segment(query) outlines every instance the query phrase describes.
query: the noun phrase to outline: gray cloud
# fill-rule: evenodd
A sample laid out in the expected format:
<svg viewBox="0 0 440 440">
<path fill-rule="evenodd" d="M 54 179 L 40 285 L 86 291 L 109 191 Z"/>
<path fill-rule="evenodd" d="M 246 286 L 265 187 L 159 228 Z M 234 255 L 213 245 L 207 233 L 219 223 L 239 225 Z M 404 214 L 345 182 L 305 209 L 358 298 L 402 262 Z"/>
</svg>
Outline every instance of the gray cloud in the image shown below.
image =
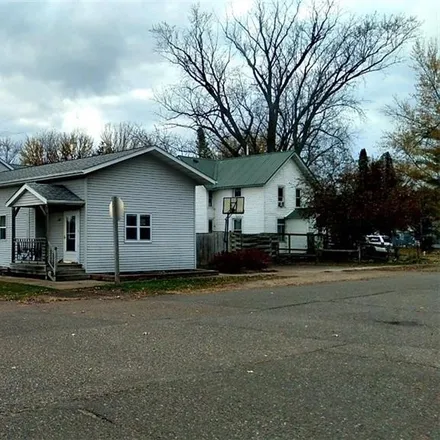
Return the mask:
<svg viewBox="0 0 440 440">
<path fill-rule="evenodd" d="M 46 128 L 68 129 L 77 123 L 96 132 L 104 122 L 133 121 L 152 127 L 160 122 L 157 114 L 158 108 L 151 98 L 153 89 L 166 86 L 176 81 L 176 72 L 155 53 L 153 40 L 149 30 L 156 22 L 166 21 L 172 24 L 184 23 L 192 0 L 106 1 L 66 1 L 62 0 L 23 2 L 0 0 L 0 15 L 2 19 L 0 30 L 0 135 L 7 134 L 21 136 Z M 412 78 L 406 67 L 398 66 L 385 77 L 371 77 L 362 93 L 368 100 L 366 106 L 368 119 L 358 124 L 360 140 L 365 143 L 374 144 L 386 122 L 379 110 L 383 103 L 390 102 L 393 94 L 403 95 L 409 92 L 412 85 Z M 251 0 L 201 0 L 202 7 L 215 8 L 218 14 L 223 14 L 230 2 L 244 6 Z M 408 0 L 396 1 L 396 7 L 415 14 L 414 4 Z M 354 0 L 341 0 L 351 10 L 356 10 L 358 2 Z M 429 10 L 421 6 L 435 0 L 419 0 L 418 7 L 421 11 Z M 376 9 L 381 10 L 380 0 L 372 0 Z"/>
</svg>

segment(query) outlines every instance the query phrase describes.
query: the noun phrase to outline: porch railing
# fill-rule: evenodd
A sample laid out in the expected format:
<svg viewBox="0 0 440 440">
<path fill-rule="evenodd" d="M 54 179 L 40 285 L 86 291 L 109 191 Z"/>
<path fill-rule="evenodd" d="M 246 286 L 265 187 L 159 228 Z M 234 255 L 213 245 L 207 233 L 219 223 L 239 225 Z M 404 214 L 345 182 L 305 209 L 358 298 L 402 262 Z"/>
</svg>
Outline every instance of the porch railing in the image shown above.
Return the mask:
<svg viewBox="0 0 440 440">
<path fill-rule="evenodd" d="M 57 273 L 57 266 L 58 262 L 57 247 L 52 246 L 49 241 L 48 243 L 47 241 L 47 266 L 46 271 L 48 279 L 49 277 L 52 281 L 56 281 Z"/>
<path fill-rule="evenodd" d="M 13 243 L 12 262 L 46 262 L 47 252 L 47 240 L 44 238 L 13 238 Z"/>
</svg>

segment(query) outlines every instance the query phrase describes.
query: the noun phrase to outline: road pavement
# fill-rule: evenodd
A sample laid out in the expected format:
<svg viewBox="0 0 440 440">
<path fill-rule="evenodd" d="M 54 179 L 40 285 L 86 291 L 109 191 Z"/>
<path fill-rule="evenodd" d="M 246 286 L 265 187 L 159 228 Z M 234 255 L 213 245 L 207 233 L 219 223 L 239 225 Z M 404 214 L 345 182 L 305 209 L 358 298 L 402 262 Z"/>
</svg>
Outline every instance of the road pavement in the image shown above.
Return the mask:
<svg viewBox="0 0 440 440">
<path fill-rule="evenodd" d="M 132 300 L 87 300 L 41 304 L 0 303 L 0 439 L 268 439 L 361 439 L 413 440 L 440 439 L 439 407 L 440 403 L 440 333 L 440 277 L 438 273 L 407 273 L 381 279 L 292 287 L 282 287 L 198 295 L 178 295 Z"/>
</svg>

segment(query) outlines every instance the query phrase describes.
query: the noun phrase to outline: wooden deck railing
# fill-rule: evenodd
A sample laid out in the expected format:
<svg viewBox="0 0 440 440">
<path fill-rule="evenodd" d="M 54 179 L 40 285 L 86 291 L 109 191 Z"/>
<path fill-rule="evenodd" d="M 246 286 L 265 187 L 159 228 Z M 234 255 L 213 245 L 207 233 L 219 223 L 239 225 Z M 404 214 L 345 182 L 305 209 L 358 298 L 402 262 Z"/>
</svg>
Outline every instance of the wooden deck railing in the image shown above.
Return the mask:
<svg viewBox="0 0 440 440">
<path fill-rule="evenodd" d="M 47 240 L 44 238 L 14 238 L 13 243 L 12 262 L 19 262 L 23 261 L 28 262 L 46 262 L 47 250 Z"/>
</svg>

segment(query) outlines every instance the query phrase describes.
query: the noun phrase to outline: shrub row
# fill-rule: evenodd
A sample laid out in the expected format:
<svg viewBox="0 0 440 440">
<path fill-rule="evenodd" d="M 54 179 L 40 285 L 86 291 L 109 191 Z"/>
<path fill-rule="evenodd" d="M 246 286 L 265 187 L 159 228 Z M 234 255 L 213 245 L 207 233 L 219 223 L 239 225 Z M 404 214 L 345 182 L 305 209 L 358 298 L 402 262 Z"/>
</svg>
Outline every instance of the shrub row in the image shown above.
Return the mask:
<svg viewBox="0 0 440 440">
<path fill-rule="evenodd" d="M 223 273 L 241 273 L 244 269 L 251 270 L 262 270 L 267 268 L 270 263 L 270 257 L 264 252 L 258 249 L 246 249 L 232 252 L 222 252 L 215 255 L 212 262 L 213 268 Z"/>
</svg>

